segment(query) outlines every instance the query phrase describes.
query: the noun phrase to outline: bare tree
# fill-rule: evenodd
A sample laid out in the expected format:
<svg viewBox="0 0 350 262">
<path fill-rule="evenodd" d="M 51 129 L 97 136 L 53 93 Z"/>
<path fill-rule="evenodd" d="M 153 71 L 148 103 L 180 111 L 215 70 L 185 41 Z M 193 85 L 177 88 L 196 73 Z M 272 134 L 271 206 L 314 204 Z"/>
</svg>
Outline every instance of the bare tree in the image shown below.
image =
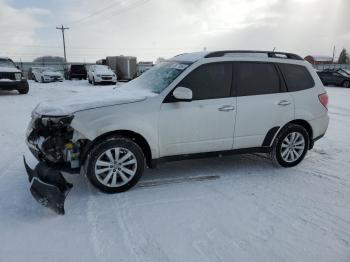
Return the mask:
<svg viewBox="0 0 350 262">
<path fill-rule="evenodd" d="M 340 54 L 338 61 L 339 64 L 348 64 L 350 60 L 349 57 L 349 56 L 346 49 L 344 48 L 343 48 Z"/>
</svg>

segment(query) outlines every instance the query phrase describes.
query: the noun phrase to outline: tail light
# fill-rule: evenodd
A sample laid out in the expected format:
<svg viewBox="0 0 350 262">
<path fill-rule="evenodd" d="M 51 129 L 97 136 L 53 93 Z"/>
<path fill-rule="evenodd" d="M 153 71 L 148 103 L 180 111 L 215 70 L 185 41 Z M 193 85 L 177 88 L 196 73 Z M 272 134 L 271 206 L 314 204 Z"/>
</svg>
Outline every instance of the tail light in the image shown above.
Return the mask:
<svg viewBox="0 0 350 262">
<path fill-rule="evenodd" d="M 319 100 L 322 105 L 327 109 L 328 109 L 328 106 L 329 98 L 327 93 L 324 93 L 319 95 Z"/>
</svg>

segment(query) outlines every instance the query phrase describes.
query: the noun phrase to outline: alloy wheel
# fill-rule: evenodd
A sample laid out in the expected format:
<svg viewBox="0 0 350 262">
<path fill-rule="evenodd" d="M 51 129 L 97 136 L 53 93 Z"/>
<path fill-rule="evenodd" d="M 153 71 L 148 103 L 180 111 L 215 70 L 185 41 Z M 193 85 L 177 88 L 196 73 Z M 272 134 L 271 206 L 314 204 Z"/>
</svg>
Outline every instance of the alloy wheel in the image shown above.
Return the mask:
<svg viewBox="0 0 350 262">
<path fill-rule="evenodd" d="M 125 148 L 120 147 L 107 150 L 100 155 L 96 161 L 95 166 L 95 175 L 98 181 L 102 184 L 108 187 L 120 187 L 130 182 L 135 175 L 137 170 L 137 160 L 134 154 L 129 150 Z"/>
<path fill-rule="evenodd" d="M 280 150 L 281 155 L 282 159 L 288 163 L 291 163 L 296 161 L 302 156 L 305 149 L 305 140 L 302 134 L 298 132 L 292 132 L 287 135 L 282 142 Z"/>
</svg>

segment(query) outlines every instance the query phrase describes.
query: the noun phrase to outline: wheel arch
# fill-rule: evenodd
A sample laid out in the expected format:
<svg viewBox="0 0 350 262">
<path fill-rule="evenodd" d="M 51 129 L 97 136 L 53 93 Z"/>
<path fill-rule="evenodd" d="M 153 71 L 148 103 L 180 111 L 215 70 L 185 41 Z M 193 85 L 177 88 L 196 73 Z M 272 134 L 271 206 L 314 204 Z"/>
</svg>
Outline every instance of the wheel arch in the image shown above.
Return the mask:
<svg viewBox="0 0 350 262">
<path fill-rule="evenodd" d="M 146 159 L 147 166 L 149 167 L 153 167 L 152 162 L 152 154 L 150 146 L 147 140 L 141 135 L 140 134 L 130 130 L 118 130 L 114 131 L 108 132 L 99 136 L 92 141 L 90 141 L 86 144 L 81 157 L 81 162 L 84 163 L 91 149 L 98 143 L 109 138 L 116 137 L 114 136 L 119 136 L 130 139 L 131 140 L 135 142 L 142 150 Z"/>
<path fill-rule="evenodd" d="M 309 149 L 312 149 L 313 147 L 313 131 L 312 127 L 306 120 L 300 119 L 296 119 L 287 123 L 281 128 L 279 130 L 275 135 L 272 141 L 272 142 L 275 141 L 275 140 L 278 135 L 284 128 L 290 124 L 298 125 L 304 127 L 308 134 L 309 135 L 310 143 Z"/>
</svg>

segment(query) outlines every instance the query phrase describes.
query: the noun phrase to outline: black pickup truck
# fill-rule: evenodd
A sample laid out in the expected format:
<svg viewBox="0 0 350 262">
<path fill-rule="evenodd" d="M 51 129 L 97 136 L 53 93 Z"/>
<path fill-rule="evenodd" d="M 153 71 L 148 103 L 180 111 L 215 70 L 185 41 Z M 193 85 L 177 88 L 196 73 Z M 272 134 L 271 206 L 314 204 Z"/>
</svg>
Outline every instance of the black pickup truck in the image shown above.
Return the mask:
<svg viewBox="0 0 350 262">
<path fill-rule="evenodd" d="M 0 57 L 0 90 L 16 90 L 21 94 L 27 94 L 29 90 L 29 86 L 27 81 L 23 76 L 22 72 L 10 58 Z"/>
</svg>

